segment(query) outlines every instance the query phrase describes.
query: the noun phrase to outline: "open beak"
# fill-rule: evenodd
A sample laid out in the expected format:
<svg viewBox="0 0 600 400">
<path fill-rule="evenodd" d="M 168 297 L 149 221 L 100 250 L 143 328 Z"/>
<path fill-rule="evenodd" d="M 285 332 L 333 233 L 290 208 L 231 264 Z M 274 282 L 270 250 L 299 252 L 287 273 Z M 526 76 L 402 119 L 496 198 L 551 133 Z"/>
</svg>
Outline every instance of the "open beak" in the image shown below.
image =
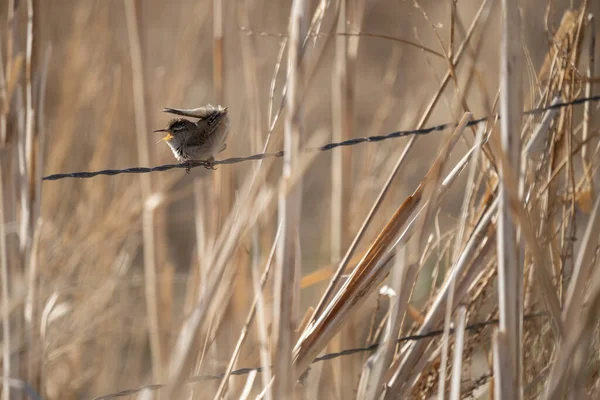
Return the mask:
<svg viewBox="0 0 600 400">
<path fill-rule="evenodd" d="M 159 129 L 154 131 L 155 132 L 166 132 L 167 134 L 167 135 L 157 142 L 157 144 L 163 141 L 167 141 L 173 139 L 174 137 L 172 134 L 165 129 Z"/>
</svg>

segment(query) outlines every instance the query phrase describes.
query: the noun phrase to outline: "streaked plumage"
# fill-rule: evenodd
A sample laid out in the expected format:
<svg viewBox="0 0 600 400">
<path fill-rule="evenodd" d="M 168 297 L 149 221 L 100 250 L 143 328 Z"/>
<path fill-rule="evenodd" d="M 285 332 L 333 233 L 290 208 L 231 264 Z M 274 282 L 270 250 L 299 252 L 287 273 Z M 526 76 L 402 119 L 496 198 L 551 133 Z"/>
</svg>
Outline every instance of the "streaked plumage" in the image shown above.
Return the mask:
<svg viewBox="0 0 600 400">
<path fill-rule="evenodd" d="M 163 111 L 174 114 L 199 119 L 195 123 L 184 118 L 178 118 L 172 119 L 164 129 L 160 129 L 154 132 L 166 132 L 167 134 L 161 141 L 166 141 L 175 156 L 179 162 L 185 162 L 194 160 L 213 161 L 215 155 L 225 149 L 229 128 L 228 109 L 220 106 L 212 106 L 211 104 L 195 109 L 180 109 L 164 108 Z"/>
</svg>

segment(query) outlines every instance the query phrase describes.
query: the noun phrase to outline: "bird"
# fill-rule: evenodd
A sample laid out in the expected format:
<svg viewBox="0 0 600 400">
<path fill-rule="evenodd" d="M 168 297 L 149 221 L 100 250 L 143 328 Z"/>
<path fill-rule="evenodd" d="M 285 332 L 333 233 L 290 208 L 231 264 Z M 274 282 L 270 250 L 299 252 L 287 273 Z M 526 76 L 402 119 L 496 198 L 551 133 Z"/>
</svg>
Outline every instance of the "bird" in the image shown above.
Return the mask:
<svg viewBox="0 0 600 400">
<path fill-rule="evenodd" d="M 226 142 L 229 132 L 229 126 L 228 107 L 216 106 L 209 104 L 198 108 L 190 109 L 162 108 L 164 112 L 186 117 L 197 118 L 196 123 L 181 117 L 171 119 L 165 128 L 159 129 L 153 132 L 163 132 L 167 134 L 157 144 L 164 141 L 168 144 L 177 160 L 188 165 L 186 170 L 189 174 L 190 167 L 194 165 L 194 161 L 207 161 L 206 168 L 213 169 L 214 156 L 227 148 Z"/>
</svg>

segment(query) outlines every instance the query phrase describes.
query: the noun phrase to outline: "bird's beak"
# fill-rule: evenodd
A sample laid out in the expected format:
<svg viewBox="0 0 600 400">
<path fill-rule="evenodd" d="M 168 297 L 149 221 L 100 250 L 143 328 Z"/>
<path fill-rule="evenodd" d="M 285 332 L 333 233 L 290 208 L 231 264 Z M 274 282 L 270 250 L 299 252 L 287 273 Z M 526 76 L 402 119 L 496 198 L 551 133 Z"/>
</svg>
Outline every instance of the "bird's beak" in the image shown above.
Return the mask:
<svg viewBox="0 0 600 400">
<path fill-rule="evenodd" d="M 174 136 L 169 132 L 165 129 L 159 129 L 154 131 L 155 132 L 166 132 L 167 134 L 167 135 L 157 142 L 157 144 L 163 141 L 168 141 L 174 138 Z"/>
</svg>

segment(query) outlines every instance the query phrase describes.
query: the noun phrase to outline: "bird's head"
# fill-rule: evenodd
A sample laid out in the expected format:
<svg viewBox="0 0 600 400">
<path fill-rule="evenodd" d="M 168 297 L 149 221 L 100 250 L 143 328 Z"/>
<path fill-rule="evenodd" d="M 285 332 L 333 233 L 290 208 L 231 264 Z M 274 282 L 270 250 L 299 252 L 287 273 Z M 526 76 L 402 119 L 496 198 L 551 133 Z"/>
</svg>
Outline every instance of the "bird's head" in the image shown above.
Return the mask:
<svg viewBox="0 0 600 400">
<path fill-rule="evenodd" d="M 172 120 L 171 120 L 165 128 L 156 130 L 153 132 L 165 132 L 166 136 L 161 139 L 157 144 L 163 141 L 167 141 L 168 142 L 177 137 L 185 133 L 191 132 L 196 128 L 196 124 L 190 121 L 183 118 L 177 118 Z"/>
</svg>

